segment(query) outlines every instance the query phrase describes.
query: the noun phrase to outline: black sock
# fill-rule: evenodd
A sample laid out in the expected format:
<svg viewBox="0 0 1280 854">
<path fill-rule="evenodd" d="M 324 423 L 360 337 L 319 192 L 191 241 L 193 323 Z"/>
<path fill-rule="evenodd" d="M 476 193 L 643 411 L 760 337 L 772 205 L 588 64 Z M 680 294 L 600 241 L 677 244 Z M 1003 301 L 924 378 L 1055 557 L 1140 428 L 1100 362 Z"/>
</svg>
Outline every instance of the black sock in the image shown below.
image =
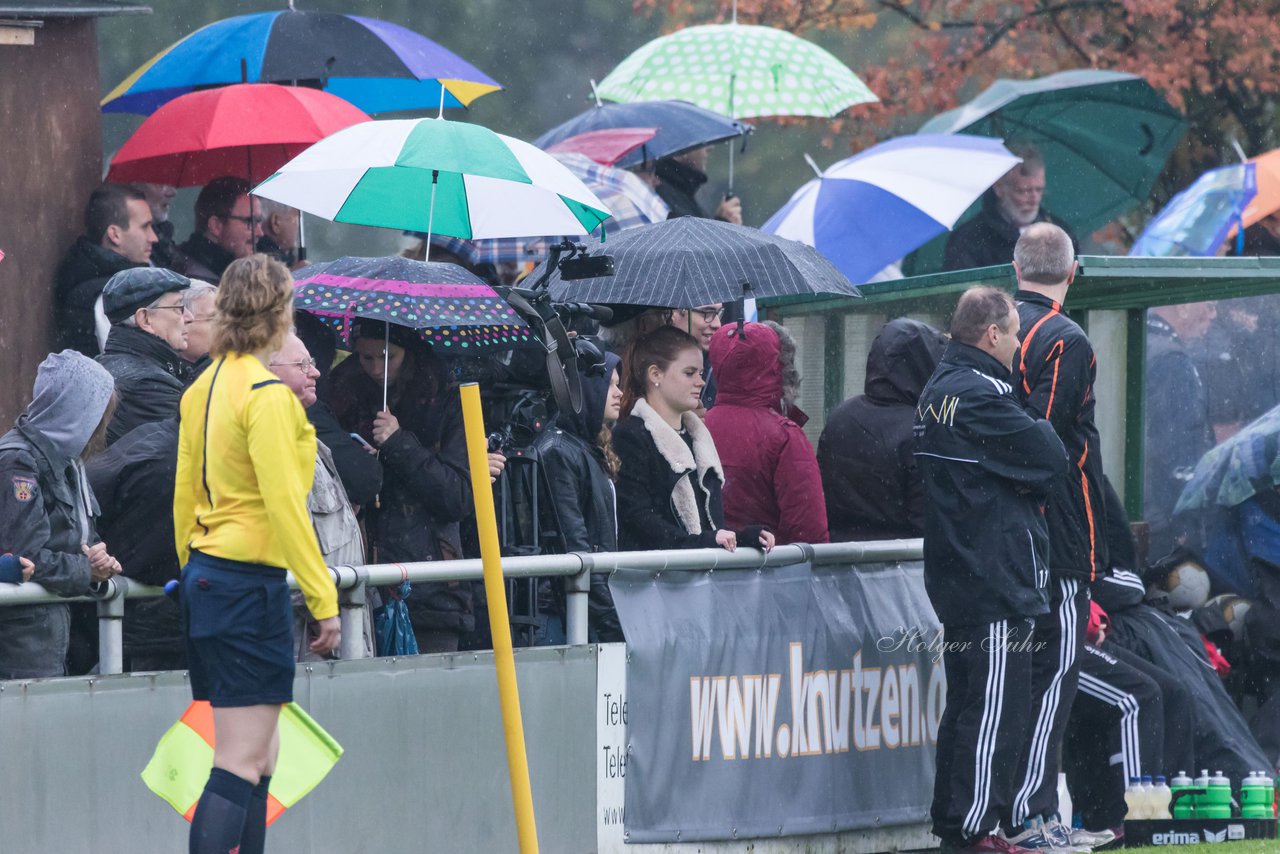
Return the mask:
<svg viewBox="0 0 1280 854">
<path fill-rule="evenodd" d="M 229 854 L 239 845 L 248 807 L 254 788 L 253 784 L 223 769 L 214 766 L 193 817 L 189 840 L 189 854 Z"/>
<path fill-rule="evenodd" d="M 240 844 L 239 854 L 263 854 L 265 845 L 266 819 L 269 786 L 271 777 L 265 774 L 253 791 L 247 809 Z"/>
</svg>

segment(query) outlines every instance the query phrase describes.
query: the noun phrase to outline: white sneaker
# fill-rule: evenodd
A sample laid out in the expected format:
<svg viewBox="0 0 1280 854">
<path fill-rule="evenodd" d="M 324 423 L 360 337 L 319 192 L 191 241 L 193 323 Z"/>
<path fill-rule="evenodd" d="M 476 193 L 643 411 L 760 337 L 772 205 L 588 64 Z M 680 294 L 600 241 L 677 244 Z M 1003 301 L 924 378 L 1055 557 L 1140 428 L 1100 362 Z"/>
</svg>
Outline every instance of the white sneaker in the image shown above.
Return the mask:
<svg viewBox="0 0 1280 854">
<path fill-rule="evenodd" d="M 1072 845 L 1086 846 L 1090 848 L 1100 848 L 1115 841 L 1116 835 L 1113 831 L 1105 829 L 1100 831 L 1091 831 L 1080 828 L 1072 828 L 1067 831 Z"/>
</svg>

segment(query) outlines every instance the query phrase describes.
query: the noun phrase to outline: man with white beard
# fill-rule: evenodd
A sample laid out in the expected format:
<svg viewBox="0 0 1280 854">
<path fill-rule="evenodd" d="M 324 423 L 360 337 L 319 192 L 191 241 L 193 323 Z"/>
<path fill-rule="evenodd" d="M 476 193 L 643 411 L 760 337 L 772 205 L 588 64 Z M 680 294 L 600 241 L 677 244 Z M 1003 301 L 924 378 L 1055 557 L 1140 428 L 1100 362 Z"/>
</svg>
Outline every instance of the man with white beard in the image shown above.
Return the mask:
<svg viewBox="0 0 1280 854">
<path fill-rule="evenodd" d="M 983 198 L 982 208 L 979 213 L 956 228 L 948 239 L 945 251 L 944 270 L 970 269 L 1012 263 L 1015 245 L 1024 230 L 1034 223 L 1049 222 L 1063 228 L 1071 238 L 1074 250 L 1078 251 L 1078 242 L 1067 225 L 1041 207 L 1046 184 L 1045 164 L 1041 153 L 1031 145 L 1014 143 L 1007 148 L 1023 161 L 999 180 Z"/>
</svg>

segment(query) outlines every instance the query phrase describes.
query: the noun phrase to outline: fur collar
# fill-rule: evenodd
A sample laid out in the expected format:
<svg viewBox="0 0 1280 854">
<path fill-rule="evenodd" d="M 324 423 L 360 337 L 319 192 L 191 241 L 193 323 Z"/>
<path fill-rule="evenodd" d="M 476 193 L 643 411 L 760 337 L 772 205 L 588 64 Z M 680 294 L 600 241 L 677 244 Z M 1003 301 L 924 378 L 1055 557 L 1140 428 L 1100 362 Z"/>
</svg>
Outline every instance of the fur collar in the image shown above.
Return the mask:
<svg viewBox="0 0 1280 854">
<path fill-rule="evenodd" d="M 714 473 L 723 485 L 724 475 L 712 436 L 699 417 L 691 411 L 682 414 L 683 427 L 692 439 L 693 449 L 691 454 L 689 446 L 674 428 L 665 422 L 657 412 L 642 398 L 635 402 L 631 414 L 638 418 L 650 434 L 659 452 L 675 474 L 682 475 L 694 472 L 706 496 L 706 515 L 711 519 L 710 490 L 705 486 L 708 473 Z M 672 491 L 673 508 L 686 530 L 692 534 L 703 533 L 694 490 L 688 477 L 680 477 Z"/>
</svg>

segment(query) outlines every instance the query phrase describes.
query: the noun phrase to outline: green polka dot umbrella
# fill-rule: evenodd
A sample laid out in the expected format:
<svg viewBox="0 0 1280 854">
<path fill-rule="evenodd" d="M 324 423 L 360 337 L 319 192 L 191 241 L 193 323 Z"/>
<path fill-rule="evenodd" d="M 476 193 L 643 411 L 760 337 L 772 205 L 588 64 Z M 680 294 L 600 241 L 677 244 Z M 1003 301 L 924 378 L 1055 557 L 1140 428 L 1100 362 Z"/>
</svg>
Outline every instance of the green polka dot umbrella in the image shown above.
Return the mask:
<svg viewBox="0 0 1280 854">
<path fill-rule="evenodd" d="M 772 116 L 803 116 L 832 117 L 851 106 L 879 100 L 864 83 L 834 55 L 812 43 L 783 30 L 769 27 L 733 24 L 690 27 L 652 41 L 639 48 L 613 70 L 598 87 L 599 97 L 620 102 L 679 98 L 733 118 Z"/>
</svg>

